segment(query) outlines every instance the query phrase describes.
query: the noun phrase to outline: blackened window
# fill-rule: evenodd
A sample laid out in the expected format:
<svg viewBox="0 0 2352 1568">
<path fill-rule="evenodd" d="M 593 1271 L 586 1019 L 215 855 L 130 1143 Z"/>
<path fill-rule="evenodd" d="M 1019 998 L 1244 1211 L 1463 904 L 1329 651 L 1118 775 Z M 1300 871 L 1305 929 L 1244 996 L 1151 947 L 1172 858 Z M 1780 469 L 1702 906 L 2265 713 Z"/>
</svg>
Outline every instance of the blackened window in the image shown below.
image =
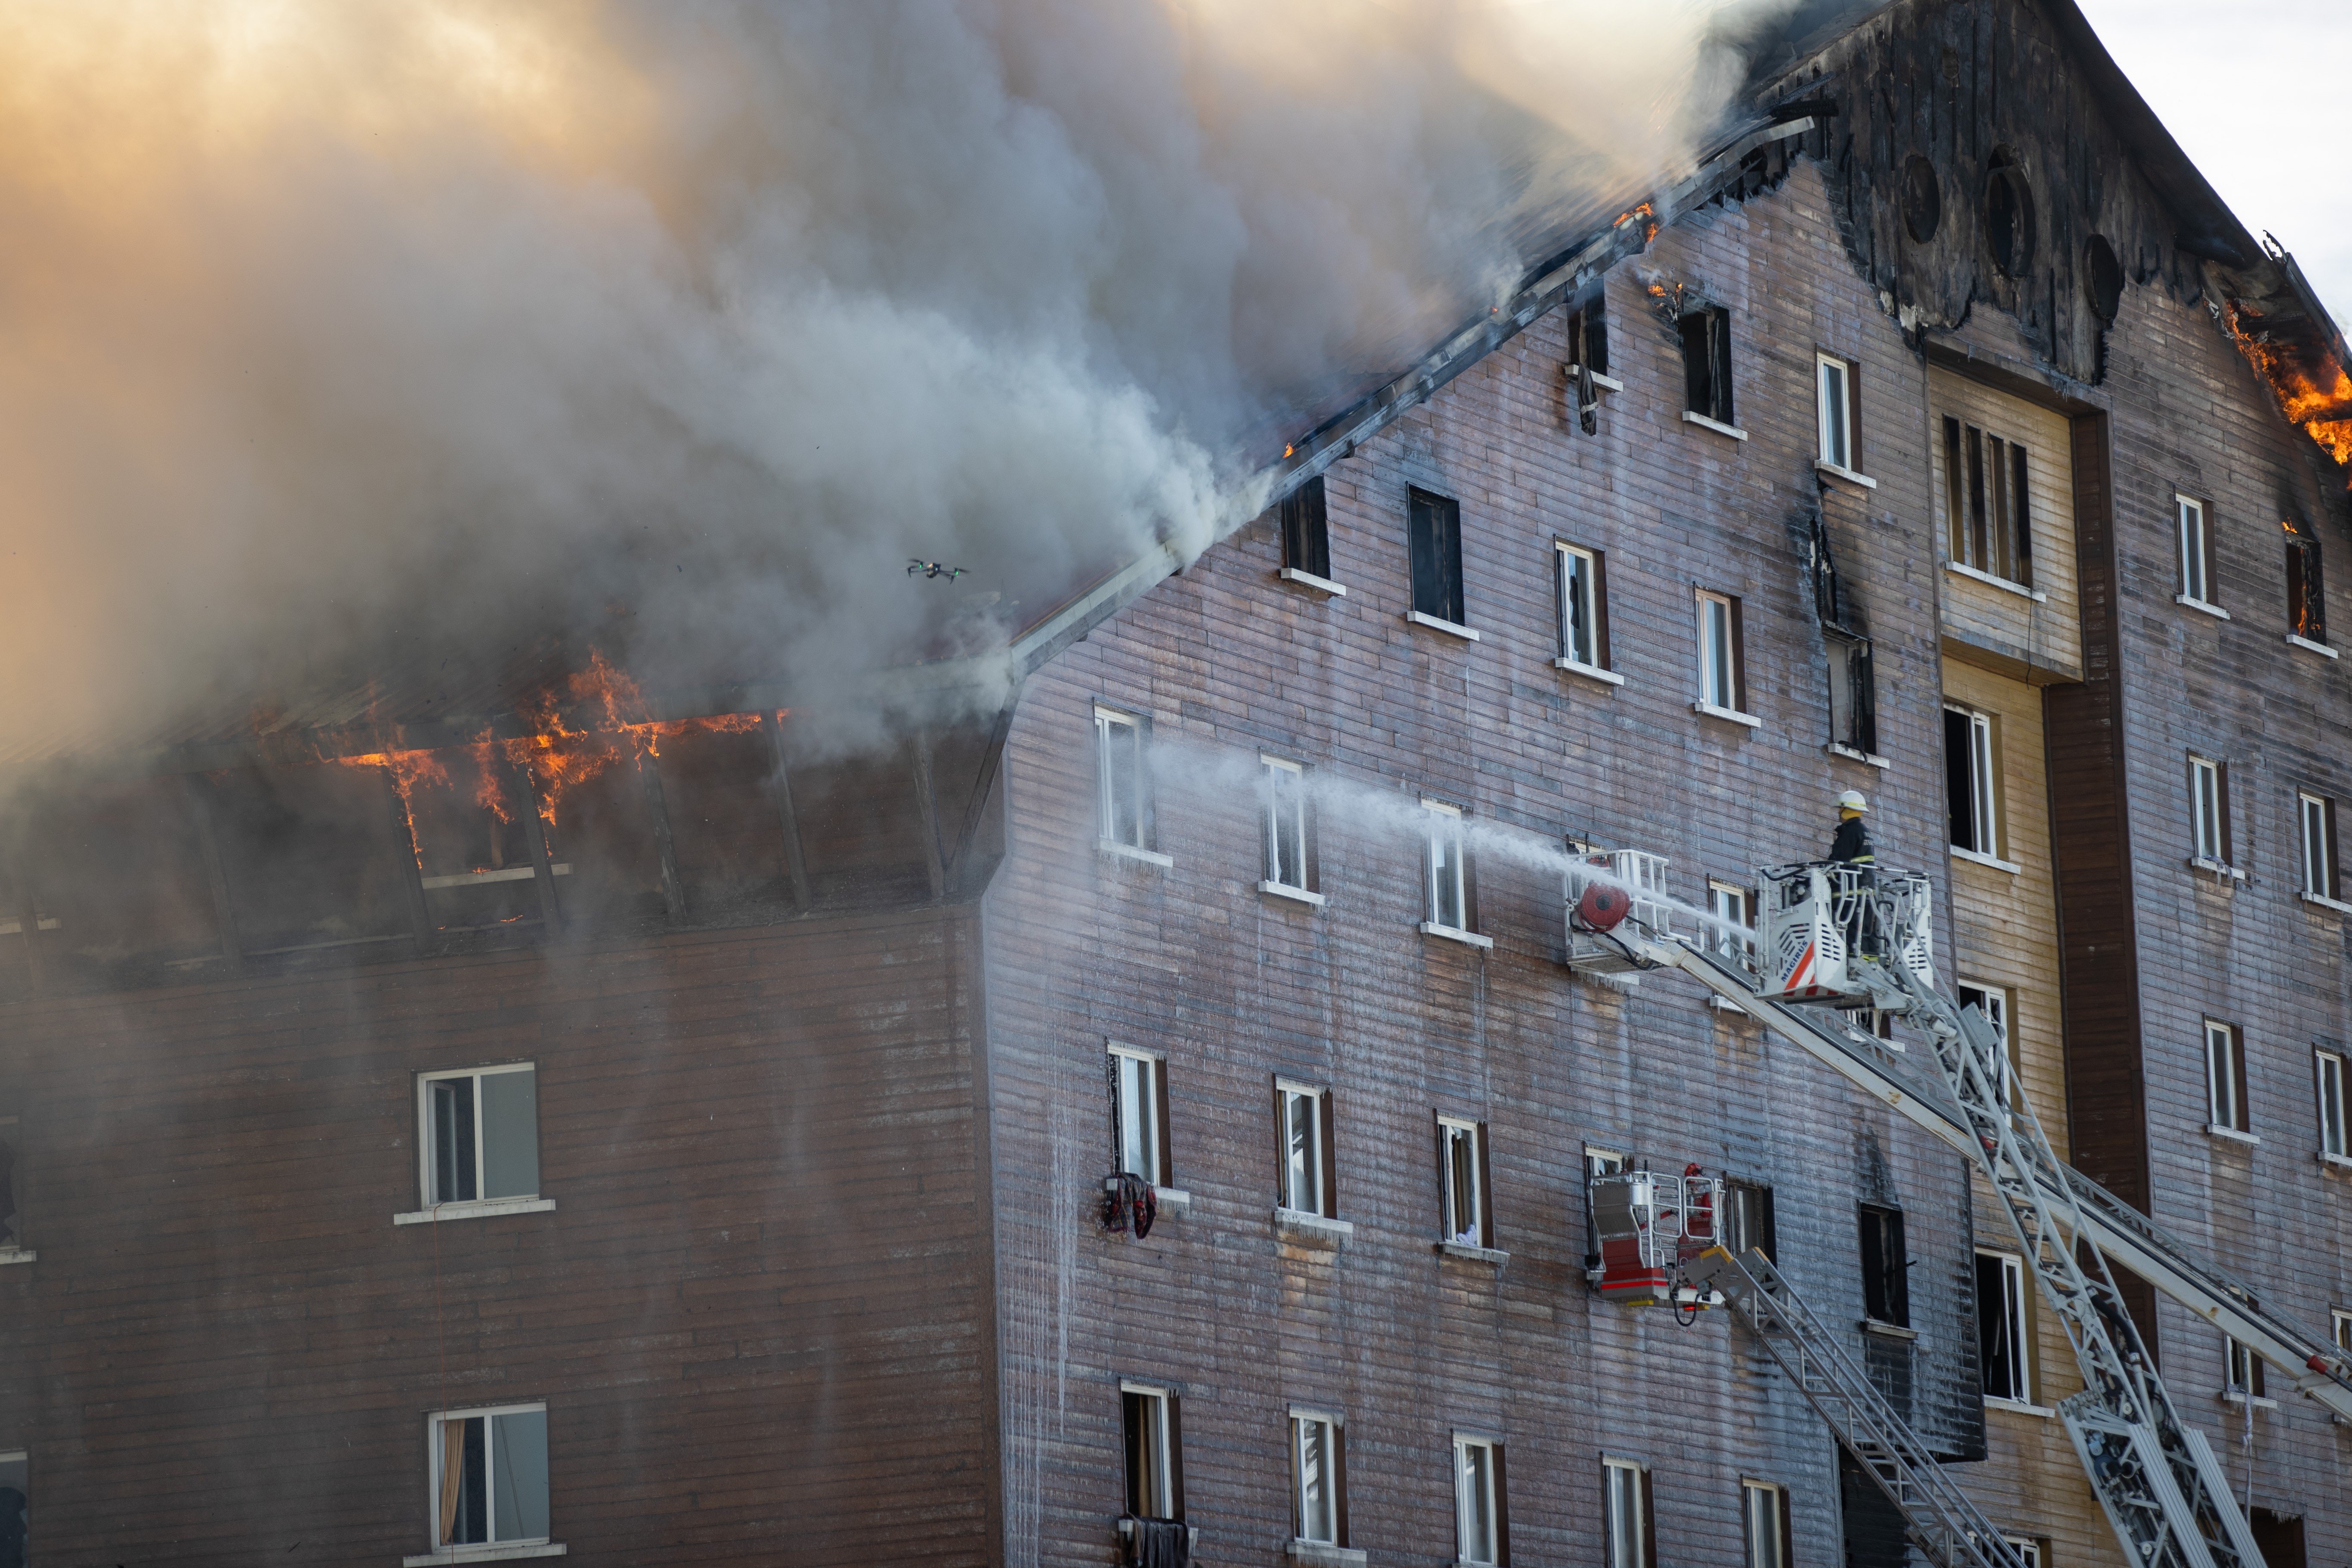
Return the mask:
<svg viewBox="0 0 2352 1568">
<path fill-rule="evenodd" d="M 1686 406 L 1689 411 L 1725 426 L 1735 426 L 1732 384 L 1728 311 L 1721 307 L 1706 307 L 1682 314 L 1678 321 L 1684 353 L 1686 384 Z"/>
<path fill-rule="evenodd" d="M 1324 478 L 1316 476 L 1280 503 L 1284 566 L 1328 581 L 1330 577 L 1330 569 Z"/>
<path fill-rule="evenodd" d="M 1829 668 L 1831 738 L 1832 743 L 1866 755 L 1876 753 L 1874 674 L 1870 640 L 1824 627 L 1824 637 Z"/>
<path fill-rule="evenodd" d="M 2290 632 L 2308 641 L 2323 645 L 2326 642 L 2320 544 L 2317 538 L 2291 521 L 2285 522 L 2286 573 Z"/>
<path fill-rule="evenodd" d="M 1750 1250 L 1760 1251 L 1768 1260 L 1776 1258 L 1773 1215 L 1772 1190 L 1769 1185 L 1735 1180 L 1727 1183 L 1724 1194 L 1725 1211 L 1724 1242 L 1736 1258 Z"/>
<path fill-rule="evenodd" d="M 1413 488 L 1410 492 L 1409 530 L 1413 608 L 1417 613 L 1454 625 L 1466 625 L 1463 594 L 1458 501 Z"/>
<path fill-rule="evenodd" d="M 1598 294 L 1571 312 L 1567 322 L 1568 361 L 1571 366 L 1586 366 L 1596 377 L 1609 374 L 1608 341 L 1604 302 Z"/>
<path fill-rule="evenodd" d="M 1904 1239 L 1904 1218 L 1900 1210 L 1865 1204 L 1858 1208 L 1865 1318 L 1900 1327 L 1908 1327 L 1907 1293 L 1908 1259 Z"/>
</svg>

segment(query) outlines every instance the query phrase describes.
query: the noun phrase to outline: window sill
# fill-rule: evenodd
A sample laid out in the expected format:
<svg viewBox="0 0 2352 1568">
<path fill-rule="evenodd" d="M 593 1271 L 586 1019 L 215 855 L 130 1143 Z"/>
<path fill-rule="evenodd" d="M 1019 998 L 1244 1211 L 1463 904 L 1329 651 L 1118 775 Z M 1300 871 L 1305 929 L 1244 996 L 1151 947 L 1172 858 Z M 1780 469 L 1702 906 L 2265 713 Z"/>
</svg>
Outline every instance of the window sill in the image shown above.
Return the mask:
<svg viewBox="0 0 2352 1568">
<path fill-rule="evenodd" d="M 1156 1202 L 1161 1211 L 1178 1213 L 1189 1212 L 1191 1198 L 1190 1191 L 1154 1184 L 1152 1188 Z M 1105 1177 L 1104 1187 L 1106 1193 L 1117 1192 L 1121 1183 L 1118 1176 Z"/>
<path fill-rule="evenodd" d="M 2244 1407 L 2249 1402 L 2249 1395 L 2240 1391 L 2233 1389 L 2222 1391 L 2217 1396 L 2220 1402 L 2233 1407 Z M 2251 1402 L 2254 1409 L 2274 1411 L 2279 1407 L 2279 1402 L 2275 1398 L 2261 1395 L 2253 1395 Z"/>
<path fill-rule="evenodd" d="M 1323 908 L 1328 902 L 1326 896 L 1317 892 L 1268 880 L 1259 880 L 1255 889 L 1261 893 L 1294 901 L 1317 908 Z"/>
<path fill-rule="evenodd" d="M 2186 863 L 2191 868 L 2210 873 L 2218 877 L 2224 876 L 2239 881 L 2246 880 L 2246 873 L 2223 861 L 2205 857 L 2190 857 Z"/>
<path fill-rule="evenodd" d="M 553 1211 L 558 1207 L 554 1200 L 535 1197 L 489 1200 L 443 1204 L 424 1210 L 395 1214 L 392 1221 L 395 1226 Z"/>
<path fill-rule="evenodd" d="M 1364 1550 L 1339 1547 L 1327 1543 L 1294 1539 L 1286 1543 L 1285 1558 L 1306 1568 L 1363 1568 L 1368 1562 L 1368 1552 Z"/>
<path fill-rule="evenodd" d="M 535 879 L 536 868 L 528 865 L 522 867 L 479 870 L 421 878 L 420 886 L 425 890 L 437 890 L 457 887 L 511 881 L 528 881 Z M 559 862 L 550 865 L 551 876 L 569 877 L 573 869 L 569 863 Z"/>
<path fill-rule="evenodd" d="M 1823 748 L 1827 753 L 1860 762 L 1882 770 L 1891 769 L 1891 762 L 1885 757 L 1832 742 Z"/>
<path fill-rule="evenodd" d="M 2225 621 L 2232 618 L 2228 611 L 2214 604 L 2182 594 L 2175 595 L 2175 603 Z"/>
<path fill-rule="evenodd" d="M 20 918 L 0 921 L 0 935 L 22 934 L 23 927 Z M 45 917 L 37 920 L 37 930 L 44 931 L 61 930 L 61 920 L 54 917 Z"/>
<path fill-rule="evenodd" d="M 2322 1152 L 2316 1153 L 2315 1157 L 2324 1167 L 2339 1171 L 2352 1171 L 2352 1157 Z"/>
<path fill-rule="evenodd" d="M 2252 1147 L 2259 1146 L 2261 1141 L 2258 1135 L 2210 1121 L 2204 1128 L 2209 1136 Z"/>
<path fill-rule="evenodd" d="M 1434 1244 L 1434 1250 L 1442 1256 L 1485 1264 L 1499 1268 L 1508 1261 L 1508 1251 L 1451 1240 L 1442 1240 Z"/>
<path fill-rule="evenodd" d="M 1103 837 L 1097 839 L 1097 849 L 1102 853 L 1115 858 L 1133 860 L 1163 868 L 1172 868 L 1173 857 Z"/>
<path fill-rule="evenodd" d="M 1760 729 L 1762 721 L 1759 717 L 1703 701 L 1695 701 L 1692 705 L 1693 711 L 1701 715 L 1718 719 L 1736 723 L 1750 729 Z"/>
<path fill-rule="evenodd" d="M 1296 584 L 1330 597 L 1345 597 L 1349 592 L 1341 584 L 1288 566 L 1279 568 L 1278 577 L 1281 581 Z"/>
<path fill-rule="evenodd" d="M 1998 1396 L 1985 1395 L 1982 1402 L 1987 1410 L 2000 1410 L 2047 1419 L 2054 1418 L 2057 1413 L 2054 1407 Z"/>
<path fill-rule="evenodd" d="M 1684 422 L 1702 427 L 1744 443 L 1749 438 L 1746 430 L 1713 419 L 1692 411 L 1684 411 L 1682 417 Z"/>
<path fill-rule="evenodd" d="M 436 1552 L 403 1557 L 403 1568 L 429 1568 L 441 1564 L 459 1564 L 563 1556 L 568 1554 L 568 1547 L 563 1543 L 542 1542 L 447 1547 Z"/>
<path fill-rule="evenodd" d="M 1275 1228 L 1283 1235 L 1335 1246 L 1351 1237 L 1354 1230 L 1351 1223 L 1278 1206 L 1272 1211 Z"/>
<path fill-rule="evenodd" d="M 2352 913 L 2352 903 L 2305 891 L 2297 894 L 2302 902 L 2338 913 Z"/>
<path fill-rule="evenodd" d="M 37 1250 L 16 1247 L 0 1248 L 0 1266 L 34 1263 L 38 1257 Z"/>
<path fill-rule="evenodd" d="M 1484 950 L 1491 950 L 1494 946 L 1494 939 L 1484 935 L 1424 921 L 1418 927 L 1423 934 L 1448 940 Z"/>
<path fill-rule="evenodd" d="M 1122 1540 L 1130 1539 L 1134 1536 L 1134 1527 L 1137 1521 L 1133 1516 L 1122 1516 L 1117 1520 L 1117 1533 Z M 1196 1551 L 1198 1546 L 1199 1527 L 1187 1526 L 1187 1542 L 1188 1549 Z"/>
<path fill-rule="evenodd" d="M 2333 660 L 2339 658 L 2338 650 L 2330 646 L 2305 638 L 2296 634 L 2288 633 L 2284 639 L 2288 644 L 2322 656 Z"/>
<path fill-rule="evenodd" d="M 1595 387 L 1607 392 L 1622 394 L 1624 385 L 1622 380 L 1596 372 L 1591 377 Z M 1580 374 L 1580 367 L 1571 363 L 1566 368 L 1572 381 Z"/>
<path fill-rule="evenodd" d="M 1564 658 L 1557 658 L 1552 661 L 1555 668 L 1575 674 L 1612 686 L 1622 686 L 1626 679 L 1620 673 Z"/>
<path fill-rule="evenodd" d="M 1415 611 L 1406 611 L 1403 618 L 1410 624 L 1425 626 L 1455 637 L 1474 643 L 1481 640 L 1480 634 L 1468 626 Z"/>
<path fill-rule="evenodd" d="M 1818 472 L 1871 489 L 1877 489 L 1877 481 L 1858 472 L 1817 458 L 1814 467 Z"/>
<path fill-rule="evenodd" d="M 1948 572 L 2031 600 L 2036 604 L 2047 603 L 2047 594 L 1962 563 L 1948 560 L 1944 563 Z"/>
<path fill-rule="evenodd" d="M 2021 864 L 1954 846 L 1948 848 L 1953 858 L 2000 870 L 2012 875 L 2021 874 Z"/>
<path fill-rule="evenodd" d="M 1859 1326 L 1865 1334 L 1909 1342 L 1916 1341 L 1919 1337 L 1919 1331 L 1870 1318 L 1860 1321 Z"/>
</svg>

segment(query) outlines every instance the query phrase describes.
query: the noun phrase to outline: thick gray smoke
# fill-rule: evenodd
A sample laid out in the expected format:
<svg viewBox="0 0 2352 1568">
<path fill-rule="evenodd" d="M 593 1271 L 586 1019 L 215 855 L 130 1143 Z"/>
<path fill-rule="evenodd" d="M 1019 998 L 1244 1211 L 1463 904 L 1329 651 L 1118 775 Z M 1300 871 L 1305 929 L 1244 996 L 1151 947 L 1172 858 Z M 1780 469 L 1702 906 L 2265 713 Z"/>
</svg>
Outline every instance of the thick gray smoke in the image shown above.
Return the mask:
<svg viewBox="0 0 2352 1568">
<path fill-rule="evenodd" d="M 45 752 L 379 682 L 452 702 L 551 637 L 594 643 L 651 686 L 784 675 L 805 690 L 908 652 L 977 651 L 1155 536 L 1196 551 L 1248 509 L 1245 443 L 1365 370 L 1394 363 L 1515 281 L 1528 239 L 1647 185 L 1687 153 L 1738 79 L 1730 0 L 1641 7 L 1528 0 L 597 0 L 522 8 L 474 0 L 209 1 L 23 0 L 0 37 L 0 533 L 6 548 L 0 756 Z M 970 569 L 961 580 L 908 579 L 910 556 Z"/>
</svg>

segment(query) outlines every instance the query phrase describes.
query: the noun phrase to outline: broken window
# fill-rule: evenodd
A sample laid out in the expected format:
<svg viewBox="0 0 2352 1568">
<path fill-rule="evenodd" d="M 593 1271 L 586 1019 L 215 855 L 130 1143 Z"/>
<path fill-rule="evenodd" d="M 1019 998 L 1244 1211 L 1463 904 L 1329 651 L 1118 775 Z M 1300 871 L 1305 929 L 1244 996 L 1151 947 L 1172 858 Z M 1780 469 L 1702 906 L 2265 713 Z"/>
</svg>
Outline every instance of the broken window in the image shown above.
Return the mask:
<svg viewBox="0 0 2352 1568">
<path fill-rule="evenodd" d="M 419 1080 L 423 1202 L 427 1208 L 446 1204 L 538 1197 L 540 1176 L 534 1068 L 530 1063 L 425 1074 Z"/>
<path fill-rule="evenodd" d="M 1152 832 L 1150 792 L 1146 753 L 1147 726 L 1140 717 L 1097 705 L 1094 711 L 1097 742 L 1098 836 L 1108 847 L 1150 851 Z"/>
<path fill-rule="evenodd" d="M 2009 162 L 2006 152 L 1996 152 L 1986 192 L 1986 237 L 1993 261 L 2003 277 L 2021 279 L 2032 267 L 2036 243 L 2036 217 L 2031 188 L 2021 168 Z"/>
<path fill-rule="evenodd" d="M 1956 984 L 1956 996 L 1963 1008 L 1974 1005 L 1983 1015 L 2000 1043 L 2001 1050 L 1995 1059 L 1984 1064 L 1992 1087 L 2004 1108 L 2015 1110 L 2018 1068 L 2011 1038 L 2007 989 L 1962 981 Z"/>
<path fill-rule="evenodd" d="M 1138 1175 L 1155 1185 L 1165 1186 L 1173 1184 L 1167 1138 L 1167 1092 L 1164 1058 L 1155 1052 L 1114 1043 L 1108 1047 L 1108 1070 L 1111 1080 L 1115 1148 L 1118 1152 L 1117 1173 Z"/>
<path fill-rule="evenodd" d="M 1410 491 L 1409 518 L 1410 564 L 1414 612 L 1452 626 L 1466 626 L 1464 600 L 1458 501 L 1414 488 Z"/>
<path fill-rule="evenodd" d="M 2284 523 L 2288 611 L 2291 634 L 2315 645 L 2326 645 L 2324 589 L 2320 541 L 2290 520 Z"/>
<path fill-rule="evenodd" d="M 2331 1342 L 2337 1349 L 2352 1352 L 2352 1310 L 2333 1307 L 2330 1313 L 2331 1326 Z"/>
<path fill-rule="evenodd" d="M 1122 1382 L 1121 1392 L 1126 1477 L 1126 1512 L 1138 1520 L 1180 1521 L 1183 1515 L 1178 1397 L 1168 1388 Z"/>
<path fill-rule="evenodd" d="M 1785 1489 L 1775 1484 L 1743 1479 L 1742 1485 L 1743 1524 L 1746 1542 L 1746 1568 L 1791 1568 L 1790 1531 Z"/>
<path fill-rule="evenodd" d="M 2264 1363 L 2247 1345 L 2224 1334 L 2226 1376 L 2225 1392 L 2255 1398 L 2265 1397 Z"/>
<path fill-rule="evenodd" d="M 1817 395 L 1818 461 L 1850 471 L 1859 469 L 1858 368 L 1853 362 L 1817 353 Z"/>
<path fill-rule="evenodd" d="M 1456 1436 L 1454 1444 L 1457 1530 L 1457 1564 L 1496 1565 L 1506 1563 L 1507 1533 L 1504 1517 L 1503 1445 L 1485 1438 Z"/>
<path fill-rule="evenodd" d="M 1426 921 L 1432 927 L 1450 933 L 1467 934 L 1471 925 L 1470 889 L 1463 837 L 1463 809 L 1455 805 L 1425 798 L 1421 802 L 1426 816 L 1425 867 Z"/>
<path fill-rule="evenodd" d="M 1331 1177 L 1334 1146 L 1328 1089 L 1286 1080 L 1277 1080 L 1276 1096 L 1281 1162 L 1278 1192 L 1280 1206 L 1292 1212 L 1337 1218 L 1335 1186 Z"/>
<path fill-rule="evenodd" d="M 1603 1264 L 1594 1216 L 1592 1196 L 1594 1183 L 1601 1178 L 1622 1173 L 1625 1167 L 1625 1156 L 1619 1152 L 1599 1148 L 1587 1144 L 1583 1152 L 1585 1234 L 1587 1240 L 1586 1268 L 1589 1272 L 1599 1270 Z"/>
<path fill-rule="evenodd" d="M 1840 630 L 1824 627 L 1824 640 L 1830 680 L 1830 713 L 1831 744 L 1865 757 L 1875 755 L 1877 742 L 1874 705 L 1874 675 L 1871 641 Z"/>
<path fill-rule="evenodd" d="M 1898 1327 L 1908 1327 L 1907 1286 L 1908 1258 L 1905 1244 L 1904 1217 L 1901 1210 L 1865 1203 L 1858 1206 L 1864 1318 L 1873 1321 Z"/>
<path fill-rule="evenodd" d="M 2014 1254 L 1981 1250 L 1976 1256 L 1976 1301 L 1982 1393 L 1988 1397 L 2032 1405 L 2030 1324 L 2028 1286 L 2022 1259 Z"/>
<path fill-rule="evenodd" d="M 435 1414 L 430 1419 L 432 1539 L 435 1546 L 545 1543 L 550 1536 L 548 1440 L 545 1405 L 541 1404 Z"/>
<path fill-rule="evenodd" d="M 1568 361 L 1571 372 L 1587 367 L 1594 376 L 1607 376 L 1610 363 L 1604 298 L 1596 292 L 1569 315 L 1566 327 Z"/>
<path fill-rule="evenodd" d="M 2250 1131 L 2242 1034 L 2235 1025 L 2208 1018 L 2202 1023 L 2211 1130 L 2243 1133 Z"/>
<path fill-rule="evenodd" d="M 2032 517 L 2029 452 L 2022 445 L 1949 416 L 1944 419 L 1945 493 L 1949 558 L 1956 563 L 2021 587 L 2032 586 Z"/>
<path fill-rule="evenodd" d="M 1324 478 L 1318 475 L 1280 501 L 1280 517 L 1284 566 L 1326 582 L 1331 578 Z"/>
<path fill-rule="evenodd" d="M 27 1561 L 29 1479 L 27 1453 L 21 1451 L 0 1452 L 0 1568 L 22 1568 Z"/>
<path fill-rule="evenodd" d="M 1559 616 L 1559 658 L 1570 666 L 1590 670 L 1606 670 L 1609 667 L 1603 552 L 1556 542 L 1556 583 Z"/>
<path fill-rule="evenodd" d="M 2210 607 L 2218 604 L 2215 595 L 2213 546 L 2207 509 L 2200 500 L 2176 494 L 2178 552 L 2182 600 Z"/>
<path fill-rule="evenodd" d="M 1437 1119 L 1444 1239 L 1459 1245 L 1484 1247 L 1492 1246 L 1492 1227 L 1487 1201 L 1488 1166 L 1486 1127 L 1481 1123 L 1440 1115 Z"/>
<path fill-rule="evenodd" d="M 2311 897 L 2333 900 L 2338 898 L 2339 889 L 2334 800 L 2308 792 L 2297 792 L 2297 806 L 2302 892 Z"/>
<path fill-rule="evenodd" d="M 1751 1250 L 1760 1251 L 1769 1261 L 1775 1257 L 1772 1190 L 1769 1185 L 1732 1179 L 1725 1184 L 1723 1234 L 1726 1248 L 1738 1258 Z"/>
<path fill-rule="evenodd" d="M 1310 891 L 1308 800 L 1302 764 L 1269 756 L 1261 756 L 1266 882 L 1276 888 Z"/>
<path fill-rule="evenodd" d="M 1990 858 L 2000 858 L 1998 739 L 1994 716 L 1971 709 L 1949 706 L 1945 709 L 1945 727 L 1949 842 L 1954 849 Z"/>
<path fill-rule="evenodd" d="M 1649 1468 L 1633 1461 L 1604 1457 L 1602 1461 L 1604 1486 L 1604 1523 L 1608 1568 L 1654 1568 L 1655 1542 L 1652 1511 L 1652 1489 Z"/>
<path fill-rule="evenodd" d="M 2189 777 L 2192 835 L 2192 858 L 2200 864 L 2215 868 L 2226 866 L 2230 858 L 2228 796 L 2226 764 L 2191 753 L 2189 758 Z"/>
<path fill-rule="evenodd" d="M 2352 1157 L 2352 1144 L 2347 1144 L 2345 1091 L 2345 1057 L 2339 1052 L 2322 1050 L 2315 1052 L 2315 1064 L 2321 1154 L 2333 1160 Z"/>
<path fill-rule="evenodd" d="M 1344 1493 L 1343 1429 L 1336 1415 L 1295 1409 L 1290 1416 L 1295 1537 L 1301 1542 L 1344 1548 L 1346 1543 Z"/>
<path fill-rule="evenodd" d="M 1745 686 L 1740 600 L 1730 595 L 1702 590 L 1697 593 L 1697 634 L 1699 658 L 1699 700 L 1706 707 L 1723 712 L 1745 713 Z"/>
<path fill-rule="evenodd" d="M 1709 306 L 1682 313 L 1677 321 L 1685 362 L 1687 411 L 1725 427 L 1736 427 L 1732 386 L 1729 312 L 1722 307 Z"/>
</svg>

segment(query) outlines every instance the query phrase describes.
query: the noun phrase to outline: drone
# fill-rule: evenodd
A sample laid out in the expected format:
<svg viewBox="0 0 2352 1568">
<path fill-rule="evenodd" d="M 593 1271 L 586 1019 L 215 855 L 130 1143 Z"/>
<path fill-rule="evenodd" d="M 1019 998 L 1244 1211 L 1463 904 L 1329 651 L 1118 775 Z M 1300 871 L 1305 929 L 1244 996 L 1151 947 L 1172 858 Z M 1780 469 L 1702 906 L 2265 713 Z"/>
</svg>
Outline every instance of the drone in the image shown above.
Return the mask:
<svg viewBox="0 0 2352 1568">
<path fill-rule="evenodd" d="M 951 581 L 963 574 L 967 574 L 969 569 L 959 567 L 950 567 L 940 563 L 910 559 L 907 570 L 909 576 L 920 574 L 927 578 L 935 579 L 944 576 Z"/>
</svg>

